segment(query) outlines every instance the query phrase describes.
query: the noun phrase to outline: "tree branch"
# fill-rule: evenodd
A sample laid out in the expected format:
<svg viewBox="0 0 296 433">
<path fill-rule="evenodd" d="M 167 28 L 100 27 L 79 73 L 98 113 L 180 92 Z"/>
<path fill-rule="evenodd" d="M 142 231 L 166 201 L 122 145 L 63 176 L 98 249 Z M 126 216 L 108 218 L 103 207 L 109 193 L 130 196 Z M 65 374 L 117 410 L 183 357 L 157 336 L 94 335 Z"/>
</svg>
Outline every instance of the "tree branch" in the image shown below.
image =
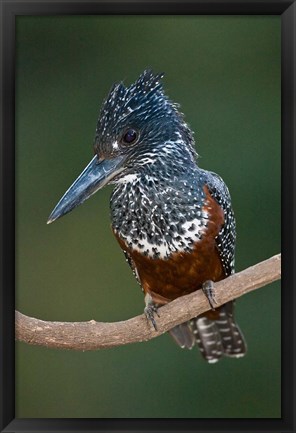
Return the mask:
<svg viewBox="0 0 296 433">
<path fill-rule="evenodd" d="M 93 350 L 149 340 L 162 334 L 175 326 L 201 314 L 209 309 L 209 304 L 203 292 L 200 290 L 177 299 L 159 309 L 160 316 L 157 320 L 158 331 L 154 330 L 143 314 L 128 320 L 114 323 L 104 323 L 91 320 L 87 322 L 56 322 L 46 321 L 26 316 L 16 310 L 15 335 L 17 340 L 30 344 L 44 346 L 50 348 L 59 348 L 79 350 Z M 281 278 L 281 255 L 278 254 L 241 272 L 235 274 L 222 281 L 215 283 L 214 288 L 216 301 L 218 306 Z"/>
</svg>

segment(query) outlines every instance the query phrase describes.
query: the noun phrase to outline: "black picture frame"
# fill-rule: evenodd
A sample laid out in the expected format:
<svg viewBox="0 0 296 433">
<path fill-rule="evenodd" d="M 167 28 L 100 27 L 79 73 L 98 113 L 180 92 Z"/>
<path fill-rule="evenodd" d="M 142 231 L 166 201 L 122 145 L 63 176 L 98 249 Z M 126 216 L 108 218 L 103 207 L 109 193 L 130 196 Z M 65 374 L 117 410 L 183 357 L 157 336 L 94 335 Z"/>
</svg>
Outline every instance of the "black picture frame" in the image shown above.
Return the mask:
<svg viewBox="0 0 296 433">
<path fill-rule="evenodd" d="M 179 431 L 220 432 L 224 431 L 245 432 L 295 432 L 295 344 L 291 344 L 295 339 L 295 296 L 293 292 L 296 266 L 294 249 L 295 243 L 295 181 L 294 177 L 295 159 L 295 109 L 296 94 L 295 90 L 296 38 L 296 1 L 278 0 L 252 0 L 246 1 L 236 0 L 172 1 L 86 1 L 23 1 L 1 0 L 1 27 L 2 31 L 1 64 L 2 115 L 1 154 L 1 280 L 0 321 L 1 325 L 0 356 L 1 360 L 0 385 L 1 402 L 0 411 L 0 432 L 60 432 L 129 431 L 145 432 L 170 431 Z M 282 243 L 283 266 L 282 319 L 282 419 L 111 419 L 16 419 L 14 409 L 14 286 L 15 280 L 14 249 L 15 239 L 14 224 L 15 220 L 14 183 L 14 125 L 15 37 L 15 18 L 20 15 L 77 15 L 94 14 L 179 14 L 238 15 L 242 14 L 257 15 L 280 15 L 282 28 Z"/>
</svg>

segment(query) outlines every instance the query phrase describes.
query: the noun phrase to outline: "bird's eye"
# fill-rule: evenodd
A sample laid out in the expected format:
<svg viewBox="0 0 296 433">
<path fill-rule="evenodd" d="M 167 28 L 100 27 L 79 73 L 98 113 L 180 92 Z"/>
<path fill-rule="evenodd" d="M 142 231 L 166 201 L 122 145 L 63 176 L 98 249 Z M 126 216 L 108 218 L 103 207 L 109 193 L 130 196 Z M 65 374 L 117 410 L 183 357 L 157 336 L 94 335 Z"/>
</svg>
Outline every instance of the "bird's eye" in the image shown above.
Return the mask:
<svg viewBox="0 0 296 433">
<path fill-rule="evenodd" d="M 134 144 L 136 141 L 138 137 L 138 132 L 133 129 L 129 129 L 123 134 L 122 141 L 125 144 Z"/>
</svg>

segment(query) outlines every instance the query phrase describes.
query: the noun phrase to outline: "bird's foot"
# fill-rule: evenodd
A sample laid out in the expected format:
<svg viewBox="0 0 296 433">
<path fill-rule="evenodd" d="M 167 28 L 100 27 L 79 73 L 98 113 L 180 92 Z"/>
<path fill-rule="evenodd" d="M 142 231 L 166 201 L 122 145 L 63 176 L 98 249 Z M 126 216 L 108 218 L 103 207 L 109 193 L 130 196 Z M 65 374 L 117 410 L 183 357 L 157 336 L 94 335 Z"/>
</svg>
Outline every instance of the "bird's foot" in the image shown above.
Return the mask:
<svg viewBox="0 0 296 433">
<path fill-rule="evenodd" d="M 205 296 L 206 296 L 212 310 L 215 310 L 215 304 L 217 304 L 215 297 L 214 287 L 214 283 L 212 280 L 208 280 L 204 282 L 202 286 L 202 290 Z"/>
<path fill-rule="evenodd" d="M 155 313 L 159 318 L 158 309 L 156 305 L 153 301 L 151 295 L 147 293 L 145 297 L 145 303 L 146 305 L 144 309 L 144 313 L 147 319 L 147 320 L 151 322 L 156 332 L 158 330 L 156 322 L 154 317 Z"/>
</svg>

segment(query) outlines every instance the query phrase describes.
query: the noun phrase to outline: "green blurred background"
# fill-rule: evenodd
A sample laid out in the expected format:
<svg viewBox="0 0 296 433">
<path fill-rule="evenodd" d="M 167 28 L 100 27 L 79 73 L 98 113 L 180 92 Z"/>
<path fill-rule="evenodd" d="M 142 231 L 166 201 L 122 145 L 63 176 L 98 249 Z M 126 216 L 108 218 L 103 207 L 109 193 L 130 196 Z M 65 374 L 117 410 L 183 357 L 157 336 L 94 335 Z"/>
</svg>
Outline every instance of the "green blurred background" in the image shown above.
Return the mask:
<svg viewBox="0 0 296 433">
<path fill-rule="evenodd" d="M 106 187 L 81 207 L 50 226 L 45 225 L 47 217 L 61 196 L 92 157 L 92 146 L 97 117 L 101 103 L 113 83 L 123 80 L 128 85 L 147 67 L 165 72 L 164 87 L 172 100 L 179 102 L 195 134 L 201 167 L 220 173 L 229 186 L 237 219 L 238 235 L 236 261 L 238 271 L 280 252 L 280 18 L 272 16 L 53 16 L 51 17 L 17 17 L 16 146 L 16 307 L 25 314 L 48 320 L 79 321 L 94 319 L 101 321 L 124 320 L 142 313 L 144 305 L 143 296 L 110 230 L 109 199 L 112 187 Z M 16 343 L 16 417 L 182 417 L 190 418 L 233 417 L 280 417 L 280 285 L 276 283 L 241 298 L 237 303 L 236 316 L 248 342 L 248 355 L 241 360 L 225 359 L 214 365 L 206 364 L 197 350 L 183 351 L 166 334 L 149 342 L 94 352 L 76 352 L 48 349 Z"/>
</svg>

